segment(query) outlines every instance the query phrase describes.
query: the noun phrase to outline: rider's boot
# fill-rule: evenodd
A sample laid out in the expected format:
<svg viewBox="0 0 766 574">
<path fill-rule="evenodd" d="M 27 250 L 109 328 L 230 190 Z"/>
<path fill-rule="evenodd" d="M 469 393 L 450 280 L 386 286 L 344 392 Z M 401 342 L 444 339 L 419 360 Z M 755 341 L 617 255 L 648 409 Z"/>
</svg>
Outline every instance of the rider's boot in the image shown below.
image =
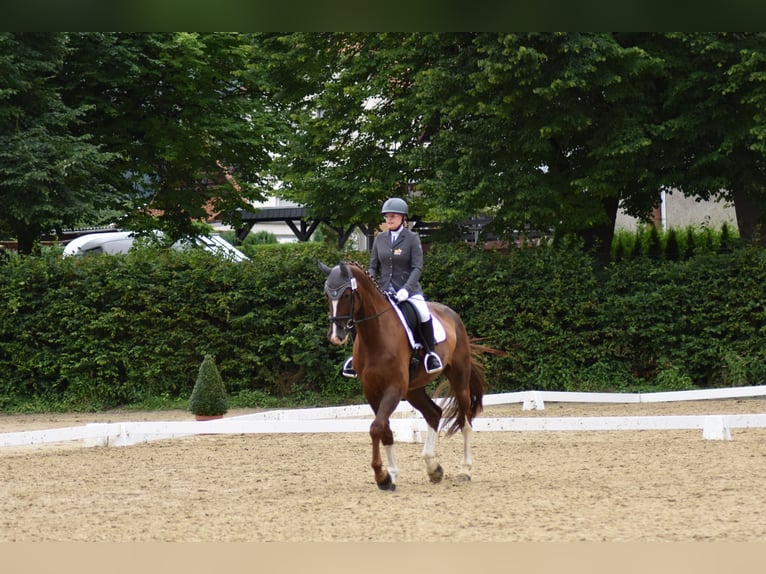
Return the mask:
<svg viewBox="0 0 766 574">
<path fill-rule="evenodd" d="M 352 365 L 352 357 L 348 357 L 344 363 L 341 372 L 342 376 L 349 378 L 357 378 L 357 374 Z"/>
<path fill-rule="evenodd" d="M 424 345 L 426 352 L 424 359 L 424 368 L 428 374 L 433 374 L 443 370 L 443 365 L 441 360 L 434 350 L 435 344 L 435 340 L 432 319 L 430 318 L 426 321 L 421 323 L 421 331 Z"/>
</svg>

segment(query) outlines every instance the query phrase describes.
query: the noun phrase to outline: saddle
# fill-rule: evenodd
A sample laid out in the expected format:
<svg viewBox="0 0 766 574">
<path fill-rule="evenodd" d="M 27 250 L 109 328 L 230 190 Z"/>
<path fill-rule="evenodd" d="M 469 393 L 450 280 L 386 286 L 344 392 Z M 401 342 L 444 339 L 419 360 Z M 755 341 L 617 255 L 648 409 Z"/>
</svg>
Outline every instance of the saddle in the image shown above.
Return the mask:
<svg viewBox="0 0 766 574">
<path fill-rule="evenodd" d="M 407 300 L 399 304 L 392 299 L 392 303 L 407 333 L 411 347 L 416 348 L 422 345 L 423 335 L 420 328 L 421 324 L 420 317 L 414 305 Z M 431 314 L 434 331 L 434 338 L 436 343 L 440 343 L 446 340 L 446 332 L 443 325 L 437 316 L 433 314 Z"/>
<path fill-rule="evenodd" d="M 419 367 L 424 355 L 424 346 L 422 342 L 424 338 L 421 328 L 422 322 L 416 309 L 412 303 L 407 300 L 398 304 L 392 299 L 392 303 L 407 333 L 410 343 L 411 352 L 410 365 L 410 379 L 414 378 L 418 371 Z M 435 342 L 440 343 L 446 339 L 446 333 L 440 320 L 433 314 L 431 315 Z"/>
<path fill-rule="evenodd" d="M 420 329 L 421 321 L 418 313 L 413 304 L 406 300 L 404 302 L 396 304 L 400 311 L 400 318 L 402 318 L 405 325 L 416 337 L 416 341 L 421 344 L 423 336 Z"/>
</svg>

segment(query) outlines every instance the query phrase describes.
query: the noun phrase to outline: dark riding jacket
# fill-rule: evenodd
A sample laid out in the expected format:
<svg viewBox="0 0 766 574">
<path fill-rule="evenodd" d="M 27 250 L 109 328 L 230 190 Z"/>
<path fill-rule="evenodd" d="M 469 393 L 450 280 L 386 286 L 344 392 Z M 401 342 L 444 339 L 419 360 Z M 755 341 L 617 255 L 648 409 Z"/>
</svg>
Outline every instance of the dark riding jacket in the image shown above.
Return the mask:
<svg viewBox="0 0 766 574">
<path fill-rule="evenodd" d="M 410 295 L 422 294 L 422 288 L 419 281 L 423 271 L 423 253 L 419 235 L 403 226 L 395 243 L 392 246 L 390 230 L 378 233 L 374 240 L 371 252 L 368 271 L 370 275 L 377 279 L 380 287 L 385 291 L 395 292 L 402 288 L 406 289 Z"/>
</svg>

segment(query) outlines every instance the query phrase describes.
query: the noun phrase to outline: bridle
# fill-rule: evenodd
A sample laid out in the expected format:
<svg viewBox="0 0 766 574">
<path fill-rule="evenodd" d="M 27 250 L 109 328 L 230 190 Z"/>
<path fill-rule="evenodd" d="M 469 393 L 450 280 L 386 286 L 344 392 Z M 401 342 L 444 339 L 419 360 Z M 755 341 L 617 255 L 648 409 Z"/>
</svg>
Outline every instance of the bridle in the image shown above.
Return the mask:
<svg viewBox="0 0 766 574">
<path fill-rule="evenodd" d="M 392 304 L 384 310 L 369 316 L 358 319 L 354 318 L 356 297 L 358 286 L 356 278 L 352 276 L 349 281 L 343 283 L 336 287 L 331 288 L 326 280 L 324 290 L 326 295 L 332 300 L 339 300 L 346 290 L 350 289 L 351 293 L 350 298 L 350 305 L 351 313 L 346 315 L 334 315 L 329 317 L 330 324 L 337 324 L 342 325 L 345 321 L 344 327 L 349 330 L 353 329 L 356 325 L 379 317 L 394 308 Z"/>
</svg>

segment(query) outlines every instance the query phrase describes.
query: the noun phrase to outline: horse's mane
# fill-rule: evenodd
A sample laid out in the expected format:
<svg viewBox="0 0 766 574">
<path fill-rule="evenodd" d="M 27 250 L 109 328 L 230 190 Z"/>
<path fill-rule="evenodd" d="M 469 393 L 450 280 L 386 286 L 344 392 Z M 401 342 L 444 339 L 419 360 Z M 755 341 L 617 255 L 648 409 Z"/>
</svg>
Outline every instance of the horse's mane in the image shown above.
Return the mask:
<svg viewBox="0 0 766 574">
<path fill-rule="evenodd" d="M 361 271 L 363 275 L 367 277 L 375 288 L 382 294 L 385 295 L 385 292 L 383 291 L 378 283 L 376 278 L 371 275 L 365 267 L 358 262 L 353 260 L 345 260 L 344 264 L 351 267 L 354 267 Z"/>
</svg>

